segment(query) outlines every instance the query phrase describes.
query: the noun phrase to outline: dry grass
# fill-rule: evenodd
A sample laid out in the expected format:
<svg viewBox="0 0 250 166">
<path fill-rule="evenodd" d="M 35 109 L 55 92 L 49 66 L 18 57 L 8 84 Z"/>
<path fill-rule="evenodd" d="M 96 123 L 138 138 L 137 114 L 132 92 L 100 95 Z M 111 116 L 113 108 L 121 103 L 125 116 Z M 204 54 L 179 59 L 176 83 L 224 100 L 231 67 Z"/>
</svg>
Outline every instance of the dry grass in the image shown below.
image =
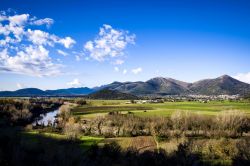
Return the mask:
<svg viewBox="0 0 250 166">
<path fill-rule="evenodd" d="M 152 136 L 139 136 L 137 137 L 128 137 L 110 138 L 106 139 L 105 142 L 108 143 L 113 141 L 119 144 L 122 148 L 122 149 L 126 149 L 131 148 L 138 150 L 140 153 L 145 151 L 147 150 L 154 151 L 156 148 L 156 143 L 153 138 Z"/>
</svg>

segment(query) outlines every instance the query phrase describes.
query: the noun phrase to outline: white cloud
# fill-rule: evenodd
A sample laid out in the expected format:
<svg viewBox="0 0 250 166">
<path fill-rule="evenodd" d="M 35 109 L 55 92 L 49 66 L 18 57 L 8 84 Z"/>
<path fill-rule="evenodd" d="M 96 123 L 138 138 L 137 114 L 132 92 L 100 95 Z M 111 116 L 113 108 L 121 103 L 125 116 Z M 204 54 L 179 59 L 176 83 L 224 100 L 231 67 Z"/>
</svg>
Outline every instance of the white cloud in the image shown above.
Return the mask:
<svg viewBox="0 0 250 166">
<path fill-rule="evenodd" d="M 239 80 L 243 82 L 249 83 L 250 85 L 250 72 L 246 73 L 239 73 L 235 76 L 233 76 L 234 78 Z"/>
<path fill-rule="evenodd" d="M 40 30 L 34 30 L 28 29 L 26 33 L 26 35 L 29 41 L 30 41 L 34 44 L 41 45 L 45 45 L 54 46 L 55 43 L 58 43 L 64 45 L 65 48 L 69 48 L 73 46 L 76 42 L 71 38 L 69 37 L 63 38 L 59 38 L 58 36 L 51 34 L 48 33 Z"/>
<path fill-rule="evenodd" d="M 26 48 L 22 51 L 17 52 L 17 54 L 13 56 L 10 56 L 9 53 L 6 48 L 2 51 L 0 53 L 0 71 L 3 72 L 9 72 L 13 73 L 29 75 L 34 76 L 40 76 L 38 77 L 56 75 L 60 74 L 60 69 L 59 71 L 60 65 L 58 64 L 54 64 L 49 56 L 49 51 L 42 46 L 35 46 L 29 45 L 31 46 L 24 47 Z"/>
<path fill-rule="evenodd" d="M 50 18 L 43 18 L 45 19 L 41 19 L 33 21 L 32 24 L 40 26 L 41 25 L 46 25 L 48 29 L 54 22 L 54 20 Z"/>
<path fill-rule="evenodd" d="M 69 54 L 59 49 L 57 49 L 57 51 L 60 55 L 67 56 Z"/>
<path fill-rule="evenodd" d="M 51 41 L 49 41 L 49 33 L 39 30 L 34 30 L 34 31 L 30 29 L 27 30 L 27 35 L 29 42 L 30 40 L 33 44 L 42 45 L 48 45 L 46 44 L 52 45 Z"/>
<path fill-rule="evenodd" d="M 125 68 L 123 71 L 123 74 L 126 74 L 127 72 L 127 70 Z"/>
<path fill-rule="evenodd" d="M 65 37 L 67 38 L 59 39 L 58 42 L 62 44 L 63 44 L 65 48 L 69 48 L 73 46 L 76 42 L 75 40 L 74 40 L 70 37 Z"/>
<path fill-rule="evenodd" d="M 114 63 L 116 65 L 122 65 L 124 62 L 124 60 L 117 59 Z"/>
<path fill-rule="evenodd" d="M 66 48 L 70 48 L 75 42 L 72 38 L 68 37 L 64 38 L 61 38 L 53 34 L 37 29 L 32 29 L 29 25 L 33 25 L 52 24 L 52 19 L 47 18 L 38 20 L 36 17 L 30 18 L 30 14 L 12 15 L 8 15 L 7 16 L 8 12 L 0 12 L 0 35 L 3 36 L 0 40 L 0 72 L 5 72 L 21 74 L 35 76 L 46 76 L 57 75 L 61 73 L 62 64 L 54 63 L 52 59 L 49 54 L 49 47 L 54 48 L 56 44 L 62 44 Z"/>
<path fill-rule="evenodd" d="M 80 80 L 76 78 L 72 81 L 67 83 L 69 86 L 74 87 L 78 87 L 82 85 L 83 84 L 79 81 Z"/>
<path fill-rule="evenodd" d="M 98 61 L 103 61 L 107 58 L 113 58 L 115 57 L 124 55 L 124 51 L 127 45 L 130 44 L 134 44 L 135 36 L 134 34 L 130 35 L 128 31 L 114 29 L 109 25 L 104 24 L 100 29 L 98 36 L 92 41 L 88 41 L 84 46 L 85 50 L 89 53 L 90 57 Z"/>
<path fill-rule="evenodd" d="M 131 73 L 137 74 L 141 72 L 142 72 L 142 68 L 140 67 L 130 70 L 133 72 Z"/>
<path fill-rule="evenodd" d="M 117 72 L 119 72 L 119 68 L 118 67 L 114 67 L 114 70 Z"/>
<path fill-rule="evenodd" d="M 29 16 L 29 14 L 20 14 L 22 15 L 17 15 L 11 16 L 7 19 L 10 21 L 10 25 L 21 25 L 25 24 L 28 20 Z"/>
</svg>

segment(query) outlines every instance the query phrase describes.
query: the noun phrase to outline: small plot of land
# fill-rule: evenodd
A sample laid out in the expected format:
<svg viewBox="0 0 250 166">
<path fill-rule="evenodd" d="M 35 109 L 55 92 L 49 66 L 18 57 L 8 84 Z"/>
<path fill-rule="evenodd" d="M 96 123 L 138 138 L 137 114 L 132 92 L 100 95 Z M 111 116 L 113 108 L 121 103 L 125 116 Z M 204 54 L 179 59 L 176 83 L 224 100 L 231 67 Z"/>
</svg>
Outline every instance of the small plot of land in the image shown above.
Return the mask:
<svg viewBox="0 0 250 166">
<path fill-rule="evenodd" d="M 136 106 L 126 106 L 114 105 L 108 106 L 109 105 L 105 106 L 87 106 L 77 107 L 73 109 L 73 115 L 85 117 L 94 117 L 98 115 L 104 115 L 111 112 L 122 112 L 127 113 L 128 111 L 132 112 L 141 111 L 151 110 L 153 109 L 152 107 Z"/>
<path fill-rule="evenodd" d="M 139 152 L 143 152 L 147 150 L 153 151 L 154 150 L 157 148 L 156 143 L 152 136 L 139 136 L 135 137 L 126 137 L 112 138 L 108 138 L 104 140 L 104 144 L 105 143 L 115 142 L 122 147 L 122 149 L 132 148 L 138 150 Z"/>
<path fill-rule="evenodd" d="M 177 110 L 186 110 L 198 113 L 205 115 L 216 115 L 218 112 L 228 110 L 240 110 L 245 112 L 250 115 L 250 102 L 240 102 L 218 101 L 212 101 L 207 103 L 193 102 L 195 101 L 189 102 L 174 102 L 156 103 L 134 104 L 125 104 L 128 102 L 124 100 L 90 100 L 88 105 L 75 107 L 73 110 L 73 115 L 79 116 L 83 118 L 91 118 L 102 115 L 106 115 L 110 112 L 120 112 L 124 114 L 132 113 L 138 116 L 146 117 L 157 116 L 167 117 Z"/>
</svg>

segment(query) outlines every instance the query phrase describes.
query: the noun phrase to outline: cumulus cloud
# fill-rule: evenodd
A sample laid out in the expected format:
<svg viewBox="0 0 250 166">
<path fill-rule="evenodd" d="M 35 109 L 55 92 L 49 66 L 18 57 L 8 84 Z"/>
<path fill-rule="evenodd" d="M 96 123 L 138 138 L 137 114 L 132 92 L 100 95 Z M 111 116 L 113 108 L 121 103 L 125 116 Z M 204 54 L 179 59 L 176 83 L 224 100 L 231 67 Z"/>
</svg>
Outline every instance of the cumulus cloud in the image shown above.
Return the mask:
<svg viewBox="0 0 250 166">
<path fill-rule="evenodd" d="M 138 74 L 141 72 L 142 72 L 142 68 L 140 67 L 130 70 L 133 72 L 131 73 Z"/>
<path fill-rule="evenodd" d="M 59 49 L 57 49 L 57 51 L 60 55 L 67 56 L 69 54 Z"/>
<path fill-rule="evenodd" d="M 239 80 L 243 82 L 249 83 L 250 85 L 250 72 L 246 73 L 239 73 L 235 76 L 233 76 L 234 78 Z"/>
<path fill-rule="evenodd" d="M 45 45 L 50 44 L 48 45 L 53 45 L 49 39 L 49 33 L 39 30 L 34 30 L 28 29 L 26 33 L 29 41 L 33 43 L 33 44 L 40 45 Z"/>
<path fill-rule="evenodd" d="M 17 25 L 22 25 L 26 23 L 28 21 L 29 15 L 30 14 L 23 14 L 19 15 L 9 16 L 8 19 L 10 23 L 10 24 L 15 26 L 15 25 L 19 26 Z"/>
<path fill-rule="evenodd" d="M 41 25 L 46 25 L 48 29 L 54 22 L 54 20 L 50 18 L 46 18 L 42 19 L 34 20 L 31 24 L 40 26 Z"/>
<path fill-rule="evenodd" d="M 60 38 L 58 36 L 51 34 L 48 33 L 40 30 L 34 30 L 28 29 L 26 33 L 28 40 L 34 44 L 41 45 L 45 45 L 54 46 L 54 44 L 58 43 L 62 45 L 66 48 L 69 48 L 73 46 L 76 42 L 71 38 L 70 37 Z"/>
<path fill-rule="evenodd" d="M 72 81 L 67 83 L 69 86 L 74 87 L 78 87 L 82 85 L 83 84 L 79 81 L 80 80 L 76 78 Z"/>
<path fill-rule="evenodd" d="M 100 29 L 98 36 L 92 41 L 88 41 L 84 46 L 85 50 L 89 53 L 90 57 L 98 61 L 103 61 L 107 58 L 113 58 L 115 57 L 124 55 L 124 51 L 128 44 L 134 44 L 135 39 L 135 35 L 134 34 L 130 35 L 128 31 L 121 30 L 117 30 L 113 28 L 109 25 L 104 24 Z"/>
<path fill-rule="evenodd" d="M 68 37 L 60 39 L 56 42 L 58 42 L 64 45 L 65 48 L 69 48 L 73 46 L 76 42 L 76 41 L 71 38 L 71 37 Z"/>
<path fill-rule="evenodd" d="M 30 46 L 25 47 L 25 49 L 16 53 L 14 56 L 10 56 L 10 55 L 6 48 L 2 51 L 0 53 L 0 71 L 3 72 L 9 72 L 13 73 L 29 75 L 34 76 L 38 76 L 40 77 L 45 76 L 58 75 L 60 72 L 59 67 L 60 69 L 60 64 L 54 64 L 49 56 L 49 51 L 47 50 L 42 46 L 34 46 L 30 45 Z"/>
<path fill-rule="evenodd" d="M 1 35 L 0 44 L 0 72 L 5 72 L 21 74 L 35 76 L 46 76 L 57 75 L 61 73 L 60 69 L 63 65 L 55 63 L 49 54 L 49 47 L 55 47 L 56 44 L 62 44 L 65 48 L 69 48 L 76 43 L 72 38 L 68 37 L 62 38 L 53 34 L 37 29 L 33 29 L 28 25 L 35 25 L 52 24 L 52 20 L 47 18 L 38 20 L 36 17 L 30 18 L 30 14 L 23 14 L 19 15 L 17 14 L 11 15 L 7 12 L 0 12 L 0 37 Z"/>
</svg>

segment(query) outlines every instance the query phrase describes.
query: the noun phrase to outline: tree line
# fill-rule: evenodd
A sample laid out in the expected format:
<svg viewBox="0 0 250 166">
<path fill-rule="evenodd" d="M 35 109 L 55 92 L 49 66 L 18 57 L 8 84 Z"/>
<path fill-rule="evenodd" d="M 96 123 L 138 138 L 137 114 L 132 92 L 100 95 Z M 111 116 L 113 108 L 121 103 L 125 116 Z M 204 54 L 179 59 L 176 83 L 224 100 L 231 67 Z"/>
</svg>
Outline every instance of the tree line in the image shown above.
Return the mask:
<svg viewBox="0 0 250 166">
<path fill-rule="evenodd" d="M 36 98 L 27 99 L 23 98 L 24 99 L 18 98 L 19 99 L 11 98 L 8 98 L 4 99 L 0 99 L 0 126 L 13 126 L 20 125 L 22 126 L 30 123 L 41 114 L 45 113 L 53 109 L 58 107 L 63 104 L 63 100 L 54 98 L 49 99 L 43 98 L 36 99 Z"/>
</svg>

